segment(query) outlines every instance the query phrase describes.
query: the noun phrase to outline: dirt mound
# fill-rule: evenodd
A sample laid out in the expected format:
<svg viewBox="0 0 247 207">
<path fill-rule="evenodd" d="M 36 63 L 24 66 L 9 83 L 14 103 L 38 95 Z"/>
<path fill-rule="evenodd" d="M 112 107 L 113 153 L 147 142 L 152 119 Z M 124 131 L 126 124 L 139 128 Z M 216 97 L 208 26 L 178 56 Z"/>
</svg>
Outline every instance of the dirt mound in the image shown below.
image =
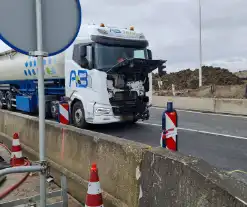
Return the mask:
<svg viewBox="0 0 247 207">
<path fill-rule="evenodd" d="M 158 81 L 162 80 L 162 88 L 163 90 L 167 90 L 171 89 L 172 84 L 174 84 L 176 88 L 176 90 L 189 89 L 195 89 L 199 87 L 199 71 L 198 69 L 194 70 L 187 69 L 174 73 L 167 74 L 161 77 L 158 77 L 155 73 L 153 82 L 154 84 L 154 88 L 158 88 Z M 212 84 L 225 86 L 223 85 L 238 85 L 243 84 L 243 81 L 237 76 L 229 71 L 229 70 L 217 67 L 205 66 L 203 66 L 202 71 L 203 80 L 203 85 L 212 85 Z"/>
</svg>

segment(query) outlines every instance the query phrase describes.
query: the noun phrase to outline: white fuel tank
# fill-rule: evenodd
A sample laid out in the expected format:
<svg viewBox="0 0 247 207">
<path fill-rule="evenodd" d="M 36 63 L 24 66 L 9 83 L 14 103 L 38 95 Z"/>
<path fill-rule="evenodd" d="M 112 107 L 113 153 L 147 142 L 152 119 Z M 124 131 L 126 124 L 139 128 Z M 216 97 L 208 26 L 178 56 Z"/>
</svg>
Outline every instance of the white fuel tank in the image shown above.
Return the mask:
<svg viewBox="0 0 247 207">
<path fill-rule="evenodd" d="M 4 54 L 0 54 L 0 81 L 21 80 L 36 80 L 38 77 L 37 62 L 37 58 L 35 57 L 30 57 L 17 52 L 10 52 L 12 53 Z M 44 58 L 44 67 L 45 79 L 64 79 L 65 75 L 64 68 L 65 68 L 64 61 L 64 53 L 55 56 L 49 57 Z"/>
</svg>

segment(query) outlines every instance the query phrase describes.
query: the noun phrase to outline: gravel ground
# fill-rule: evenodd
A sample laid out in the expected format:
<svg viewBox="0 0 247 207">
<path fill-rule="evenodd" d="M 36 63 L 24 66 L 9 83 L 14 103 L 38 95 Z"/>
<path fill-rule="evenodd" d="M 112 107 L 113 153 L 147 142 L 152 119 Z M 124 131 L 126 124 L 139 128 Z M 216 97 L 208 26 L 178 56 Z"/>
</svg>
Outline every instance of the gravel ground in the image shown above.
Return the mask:
<svg viewBox="0 0 247 207">
<path fill-rule="evenodd" d="M 25 182 L 18 188 L 13 191 L 5 198 L 0 202 L 1 203 L 8 201 L 19 199 L 32 196 L 39 194 L 39 176 L 38 174 L 34 174 L 30 176 L 29 176 Z M 82 207 L 75 199 L 70 196 L 69 197 L 69 207 Z M 56 184 L 52 183 L 48 183 L 47 186 L 47 192 L 50 191 L 58 190 L 60 189 Z M 50 204 L 56 202 L 61 201 L 61 197 L 54 197 L 56 198 L 47 199 L 47 204 Z M 2 189 L 5 185 L 2 187 L 0 187 L 0 192 L 4 189 Z M 13 180 L 14 175 L 16 177 L 16 174 L 11 175 Z"/>
<path fill-rule="evenodd" d="M 0 201 L 0 204 L 8 201 L 20 199 L 32 196 L 39 194 L 39 183 L 40 181 L 38 172 L 34 174 L 30 174 L 24 183 L 18 187 L 18 188 L 13 191 L 6 197 Z M 7 180 L 1 185 L 0 186 L 0 194 L 23 178 L 26 175 L 23 173 L 19 174 L 13 174 L 7 175 Z M 69 207 L 81 207 L 84 205 L 82 205 L 77 201 L 69 195 Z M 54 183 L 53 182 L 49 183 L 47 181 L 47 192 L 49 191 L 59 190 L 60 188 Z M 9 153 L 4 149 L 0 146 L 0 156 L 4 157 L 4 159 L 9 161 Z M 52 199 L 47 199 L 47 204 L 50 204 L 56 202 L 61 201 L 61 197 L 59 196 L 60 197 L 50 198 Z"/>
</svg>

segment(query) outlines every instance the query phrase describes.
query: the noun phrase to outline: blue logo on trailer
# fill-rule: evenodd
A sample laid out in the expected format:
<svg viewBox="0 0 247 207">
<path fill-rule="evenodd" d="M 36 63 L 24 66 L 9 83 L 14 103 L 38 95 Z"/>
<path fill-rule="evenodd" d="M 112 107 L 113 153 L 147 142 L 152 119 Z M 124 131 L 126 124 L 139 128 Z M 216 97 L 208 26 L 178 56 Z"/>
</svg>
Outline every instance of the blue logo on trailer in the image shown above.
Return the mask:
<svg viewBox="0 0 247 207">
<path fill-rule="evenodd" d="M 34 69 L 32 69 L 33 76 L 34 75 L 36 75 L 36 73 Z"/>
<path fill-rule="evenodd" d="M 76 73 L 76 70 L 71 70 L 70 75 L 70 80 L 69 87 L 71 87 L 72 82 L 76 81 L 76 87 L 79 88 L 86 88 L 88 85 L 88 75 L 86 70 L 78 70 Z"/>
<path fill-rule="evenodd" d="M 32 76 L 32 75 L 36 76 L 38 71 L 37 70 L 37 60 L 32 58 L 30 55 L 28 58 L 29 60 L 24 63 L 24 65 L 26 68 L 24 71 L 24 75 L 27 76 Z M 53 63 L 54 65 L 56 60 L 55 57 L 51 58 L 52 57 L 48 57 L 48 58 L 43 60 L 44 67 L 44 73 L 48 73 L 46 74 L 51 75 L 56 74 L 56 70 L 55 69 L 52 65 Z"/>
</svg>

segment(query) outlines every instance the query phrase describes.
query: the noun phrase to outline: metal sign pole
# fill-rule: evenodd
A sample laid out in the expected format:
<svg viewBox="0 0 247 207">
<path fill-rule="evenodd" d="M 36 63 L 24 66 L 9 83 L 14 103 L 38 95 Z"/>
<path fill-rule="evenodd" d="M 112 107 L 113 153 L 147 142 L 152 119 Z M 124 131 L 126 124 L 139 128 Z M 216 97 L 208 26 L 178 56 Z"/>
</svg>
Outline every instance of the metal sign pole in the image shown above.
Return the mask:
<svg viewBox="0 0 247 207">
<path fill-rule="evenodd" d="M 201 26 L 202 22 L 202 16 L 201 11 L 202 13 L 201 8 L 202 10 L 201 5 L 201 0 L 199 0 L 198 4 L 199 2 L 199 54 L 200 58 L 199 56 L 200 60 L 199 75 L 199 87 L 203 86 L 202 85 L 202 24 Z"/>
<path fill-rule="evenodd" d="M 36 15 L 37 37 L 37 51 L 38 77 L 38 84 L 39 116 L 39 148 L 40 164 L 45 163 L 45 112 L 44 81 L 44 74 L 43 55 L 44 57 L 43 50 L 43 46 L 42 25 L 42 11 L 41 0 L 36 0 Z M 44 172 L 40 172 L 40 206 L 42 207 L 46 207 L 46 178 Z"/>
<path fill-rule="evenodd" d="M 0 13 L 0 39 L 10 47 L 16 51 L 28 56 L 33 56 L 37 57 L 38 87 L 39 122 L 39 156 L 40 164 L 37 168 L 31 167 L 8 169 L 5 171 L 1 171 L 0 174 L 5 174 L 28 171 L 40 170 L 40 207 L 46 207 L 46 174 L 48 166 L 45 156 L 45 107 L 44 72 L 43 57 L 50 56 L 54 56 L 63 52 L 71 45 L 72 45 L 79 32 L 81 24 L 81 11 L 80 0 L 55 0 L 51 1 L 39 0 L 32 1 L 22 0 L 1 0 Z M 28 60 L 22 64 L 28 65 L 35 71 L 36 63 Z M 20 76 L 22 79 L 19 81 L 26 81 L 26 77 Z M 14 8 L 18 8 L 14 13 L 12 12 Z M 35 6 L 36 10 L 32 10 Z"/>
</svg>

